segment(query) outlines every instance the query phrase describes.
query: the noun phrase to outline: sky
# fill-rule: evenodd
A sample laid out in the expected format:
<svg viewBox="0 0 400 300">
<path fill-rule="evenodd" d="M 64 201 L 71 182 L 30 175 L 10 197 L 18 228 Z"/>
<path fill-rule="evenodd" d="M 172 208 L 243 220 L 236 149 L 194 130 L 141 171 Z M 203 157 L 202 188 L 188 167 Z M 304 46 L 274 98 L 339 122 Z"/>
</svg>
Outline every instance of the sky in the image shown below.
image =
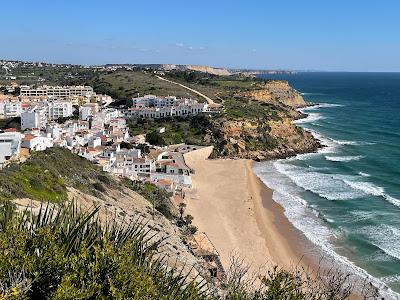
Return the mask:
<svg viewBox="0 0 400 300">
<path fill-rule="evenodd" d="M 92 65 L 110 63 L 148 63 L 193 64 L 232 68 L 340 71 L 400 71 L 400 0 L 273 0 L 229 0 L 188 0 L 184 1 L 164 0 L 131 1 L 115 0 L 111 1 L 93 0 L 28 0 L 24 1 L 14 0 L 1 2 L 2 12 L 0 19 L 0 59 L 11 59 Z"/>
</svg>

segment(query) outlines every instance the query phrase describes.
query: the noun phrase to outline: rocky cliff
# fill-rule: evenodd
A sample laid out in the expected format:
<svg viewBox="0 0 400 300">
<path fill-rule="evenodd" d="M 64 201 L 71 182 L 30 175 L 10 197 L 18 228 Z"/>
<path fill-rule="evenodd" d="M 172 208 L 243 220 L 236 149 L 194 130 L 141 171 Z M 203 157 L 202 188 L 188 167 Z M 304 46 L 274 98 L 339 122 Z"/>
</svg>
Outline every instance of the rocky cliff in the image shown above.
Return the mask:
<svg viewBox="0 0 400 300">
<path fill-rule="evenodd" d="M 297 110 L 299 107 L 303 107 L 307 105 L 301 94 L 291 87 L 287 81 L 265 81 L 255 85 L 250 91 L 240 91 L 236 93 L 236 97 L 243 103 L 240 109 L 243 113 L 240 117 L 228 118 L 219 123 L 220 132 L 219 130 L 220 141 L 214 152 L 214 156 L 221 156 L 247 158 L 257 160 L 263 160 L 288 157 L 301 153 L 314 152 L 321 147 L 320 142 L 313 137 L 310 133 L 295 125 L 293 121 L 306 116 Z"/>
<path fill-rule="evenodd" d="M 284 118 L 279 121 L 255 122 L 243 121 L 229 121 L 225 122 L 221 130 L 223 140 L 219 155 L 234 158 L 245 158 L 257 160 L 265 160 L 277 158 L 283 158 L 293 156 L 301 153 L 314 152 L 322 145 L 310 133 L 294 125 L 291 118 Z"/>
<path fill-rule="evenodd" d="M 197 71 L 211 74 L 218 75 L 231 75 L 231 71 L 230 73 L 227 69 L 211 67 L 207 66 L 195 65 L 186 65 L 186 68 L 189 70 Z"/>
<path fill-rule="evenodd" d="M 296 108 L 303 107 L 307 104 L 306 103 L 300 93 L 298 93 L 295 89 L 291 87 L 287 81 L 278 81 L 273 80 L 267 81 L 261 85 L 256 89 L 246 93 L 246 96 L 256 100 L 264 102 L 273 103 L 279 102 L 288 106 Z"/>
<path fill-rule="evenodd" d="M 199 65 L 181 65 L 169 64 L 160 65 L 162 69 L 168 71 L 172 70 L 189 71 L 196 71 L 210 74 L 217 75 L 227 76 L 232 74 L 229 70 L 222 68 L 218 68 L 209 66 Z"/>
</svg>

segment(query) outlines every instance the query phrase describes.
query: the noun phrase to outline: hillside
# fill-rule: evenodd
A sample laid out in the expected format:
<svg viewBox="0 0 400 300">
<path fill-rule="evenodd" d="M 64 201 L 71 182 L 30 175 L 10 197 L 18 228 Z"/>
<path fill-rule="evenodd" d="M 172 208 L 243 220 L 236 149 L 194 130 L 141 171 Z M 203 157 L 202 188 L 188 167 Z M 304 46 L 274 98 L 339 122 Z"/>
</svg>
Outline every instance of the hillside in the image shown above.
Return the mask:
<svg viewBox="0 0 400 300">
<path fill-rule="evenodd" d="M 216 285 L 208 279 L 199 261 L 187 248 L 185 234 L 160 212 L 153 210 L 151 198 L 161 196 L 158 191 L 141 183 L 119 181 L 98 170 L 96 166 L 91 167 L 92 176 L 105 176 L 104 184 L 95 196 L 89 194 L 90 190 L 72 187 L 77 181 L 92 179 L 87 177 L 86 167 L 78 156 L 65 154 L 67 150 L 54 149 L 41 153 L 11 171 L 1 171 L 2 181 L 15 176 L 21 176 L 21 181 L 29 181 L 35 177 L 25 171 L 24 165 L 39 172 L 49 173 L 45 178 L 46 184 L 34 186 L 36 193 L 32 193 L 30 198 L 19 198 L 16 194 L 8 193 L 8 200 L 4 199 L 0 202 L 0 299 L 140 299 L 214 300 L 223 299 L 229 300 L 272 299 L 303 299 L 324 299 L 341 300 L 348 299 L 353 288 L 348 276 L 336 270 L 318 274 L 315 279 L 304 270 L 294 268 L 291 272 L 274 266 L 256 279 L 246 276 L 246 266 L 234 257 L 225 282 L 221 285 Z M 39 194 L 44 196 L 57 189 L 65 191 L 67 196 L 62 203 L 44 203 L 33 199 Z M 65 164 L 62 172 L 50 168 L 54 163 L 54 156 L 60 157 Z M 374 299 L 376 290 L 366 285 L 362 299 Z M 54 181 L 49 181 L 50 175 L 54 177 Z"/>
<path fill-rule="evenodd" d="M 158 249 L 167 255 L 169 264 L 179 268 L 184 267 L 187 272 L 194 267 L 200 270 L 197 259 L 192 255 L 187 246 L 183 243 L 184 235 L 182 231 L 174 225 L 174 217 L 169 199 L 170 195 L 166 192 L 149 183 L 135 182 L 128 180 L 120 180 L 104 172 L 96 165 L 72 153 L 68 150 L 59 148 L 52 148 L 42 152 L 36 152 L 24 163 L 11 165 L 0 171 L 0 206 L 10 200 L 21 209 L 33 206 L 33 211 L 39 211 L 42 202 L 54 203 L 50 205 L 61 205 L 67 202 L 73 202 L 79 207 L 87 210 L 96 205 L 99 209 L 98 214 L 102 224 L 106 224 L 107 220 L 115 218 L 116 222 L 128 224 L 138 218 L 145 220 L 147 228 L 156 233 L 158 239 L 167 239 Z"/>
<path fill-rule="evenodd" d="M 286 157 L 301 153 L 316 151 L 321 145 L 312 135 L 294 124 L 293 120 L 303 117 L 296 109 L 307 105 L 302 96 L 285 81 L 268 81 L 255 78 L 244 77 L 236 75 L 230 76 L 205 75 L 200 73 L 192 73 L 172 71 L 164 75 L 168 78 L 185 84 L 200 91 L 214 95 L 213 99 L 223 104 L 224 108 L 221 114 L 211 117 L 202 122 L 203 139 L 201 143 L 214 145 L 214 152 L 213 157 L 237 157 L 261 160 Z"/>
<path fill-rule="evenodd" d="M 38 80 L 42 78 L 41 84 L 84 84 L 91 85 L 97 93 L 108 94 L 117 100 L 112 104 L 118 106 L 122 105 L 129 106 L 131 98 L 139 95 L 152 94 L 161 96 L 172 95 L 179 97 L 189 97 L 204 102 L 203 98 L 179 85 L 157 78 L 161 76 L 171 81 L 182 84 L 207 96 L 224 107 L 220 114 L 198 118 L 154 120 L 148 120 L 140 122 L 130 121 L 131 134 L 149 133 L 156 127 L 166 127 L 166 133 L 153 139 L 164 145 L 187 142 L 203 145 L 213 145 L 215 150 L 212 157 L 237 157 L 261 160 L 291 156 L 300 153 L 315 151 L 321 145 L 310 134 L 293 124 L 293 120 L 304 116 L 295 109 L 307 105 L 301 95 L 284 81 L 271 81 L 240 75 L 217 75 L 207 72 L 207 68 L 203 68 L 199 71 L 190 70 L 186 67 L 171 65 L 106 66 L 102 68 L 85 68 L 77 66 L 57 65 L 21 65 L 12 70 L 17 76 L 16 82 L 23 84 L 39 84 Z"/>
</svg>

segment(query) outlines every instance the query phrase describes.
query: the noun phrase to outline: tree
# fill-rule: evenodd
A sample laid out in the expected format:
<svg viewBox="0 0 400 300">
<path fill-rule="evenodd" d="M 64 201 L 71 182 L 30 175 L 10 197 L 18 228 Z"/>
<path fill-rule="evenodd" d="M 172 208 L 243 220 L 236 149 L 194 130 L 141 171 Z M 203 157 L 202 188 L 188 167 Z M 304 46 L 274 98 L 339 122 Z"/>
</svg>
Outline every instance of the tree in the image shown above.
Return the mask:
<svg viewBox="0 0 400 300">
<path fill-rule="evenodd" d="M 190 226 L 191 225 L 194 218 L 192 217 L 194 216 L 192 216 L 188 214 L 188 216 L 187 214 L 184 218 L 186 226 Z"/>
<path fill-rule="evenodd" d="M 134 147 L 132 144 L 124 141 L 122 141 L 120 145 L 121 148 L 129 149 L 133 149 Z"/>
<path fill-rule="evenodd" d="M 150 132 L 151 133 L 146 134 L 146 142 L 150 143 L 152 145 L 165 146 L 166 144 L 166 143 L 163 137 L 158 132 L 154 131 Z"/>
</svg>

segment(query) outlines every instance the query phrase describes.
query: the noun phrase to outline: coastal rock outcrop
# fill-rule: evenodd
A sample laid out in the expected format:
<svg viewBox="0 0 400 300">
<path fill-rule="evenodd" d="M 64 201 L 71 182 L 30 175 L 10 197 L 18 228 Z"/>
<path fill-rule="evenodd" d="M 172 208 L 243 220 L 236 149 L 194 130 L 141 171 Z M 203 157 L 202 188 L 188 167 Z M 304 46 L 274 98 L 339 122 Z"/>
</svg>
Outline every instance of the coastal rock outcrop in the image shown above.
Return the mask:
<svg viewBox="0 0 400 300">
<path fill-rule="evenodd" d="M 271 81 L 267 81 L 257 89 L 246 93 L 246 96 L 261 102 L 274 103 L 279 102 L 290 107 L 298 108 L 306 106 L 306 103 L 302 96 L 295 89 L 291 87 L 287 81 L 269 80 Z"/>
<path fill-rule="evenodd" d="M 267 81 L 259 84 L 253 89 L 249 91 L 242 91 L 237 93 L 238 98 L 242 99 L 243 103 L 251 101 L 261 103 L 261 106 L 266 105 L 271 109 L 265 111 L 270 114 L 258 115 L 252 115 L 246 111 L 246 107 L 244 105 L 242 117 L 228 118 L 216 126 L 220 129 L 218 133 L 219 139 L 218 145 L 215 149 L 215 156 L 246 158 L 257 160 L 263 160 L 289 157 L 297 154 L 317 151 L 321 146 L 320 142 L 312 136 L 312 134 L 299 127 L 293 121 L 307 116 L 303 113 L 299 112 L 298 108 L 308 106 L 302 95 L 290 86 L 287 81 Z"/>
</svg>

